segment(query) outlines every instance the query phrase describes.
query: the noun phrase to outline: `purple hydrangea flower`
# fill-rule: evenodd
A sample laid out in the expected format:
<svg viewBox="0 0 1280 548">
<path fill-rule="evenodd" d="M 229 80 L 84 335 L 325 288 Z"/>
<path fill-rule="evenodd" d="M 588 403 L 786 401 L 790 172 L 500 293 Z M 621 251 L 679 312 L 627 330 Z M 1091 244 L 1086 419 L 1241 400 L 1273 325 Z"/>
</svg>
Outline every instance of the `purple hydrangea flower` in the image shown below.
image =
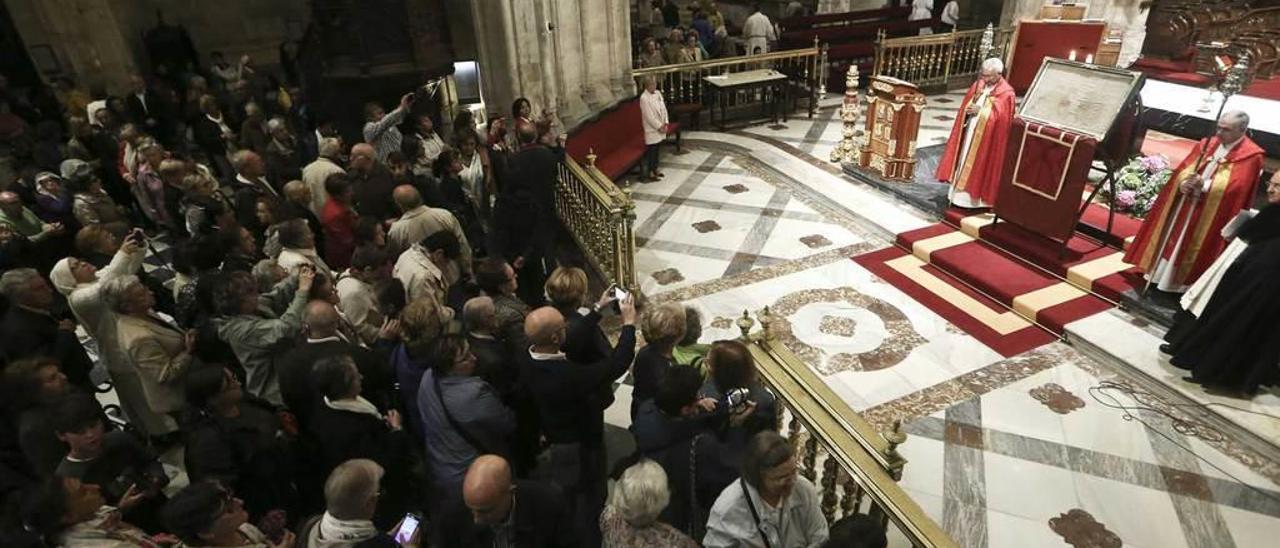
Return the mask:
<svg viewBox="0 0 1280 548">
<path fill-rule="evenodd" d="M 1131 190 L 1124 190 L 1118 192 L 1116 195 L 1115 200 L 1117 207 L 1121 210 L 1127 210 L 1132 208 L 1137 202 L 1137 195 L 1135 191 Z"/>
</svg>

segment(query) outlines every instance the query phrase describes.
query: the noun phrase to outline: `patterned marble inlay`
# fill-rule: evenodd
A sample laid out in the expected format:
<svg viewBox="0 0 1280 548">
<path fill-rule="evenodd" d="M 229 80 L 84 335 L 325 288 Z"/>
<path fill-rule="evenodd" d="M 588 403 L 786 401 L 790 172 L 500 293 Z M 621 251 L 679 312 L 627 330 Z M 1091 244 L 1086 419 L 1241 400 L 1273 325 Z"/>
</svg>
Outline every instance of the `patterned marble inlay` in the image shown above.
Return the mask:
<svg viewBox="0 0 1280 548">
<path fill-rule="evenodd" d="M 835 335 L 845 337 L 852 337 L 855 333 L 857 325 L 856 321 L 850 318 L 834 316 L 824 316 L 819 325 L 819 332 L 830 335 Z"/>
<path fill-rule="evenodd" d="M 1085 402 L 1062 386 L 1056 383 L 1047 383 L 1029 391 L 1030 396 L 1039 401 L 1054 412 L 1064 415 L 1085 406 Z"/>
<path fill-rule="evenodd" d="M 1065 542 L 1076 548 L 1118 548 L 1122 546 L 1122 542 L 1118 535 L 1107 529 L 1105 525 L 1097 521 L 1089 512 L 1076 508 L 1049 520 L 1049 525 L 1052 530 L 1062 537 Z"/>
<path fill-rule="evenodd" d="M 829 289 L 809 289 L 795 292 L 782 296 L 769 308 L 774 321 L 769 329 L 800 358 L 813 366 L 823 376 L 845 371 L 871 371 L 885 369 L 900 363 L 916 348 L 928 342 L 917 331 L 902 311 L 888 302 L 861 293 L 849 287 Z M 874 314 L 882 321 L 887 335 L 876 348 L 866 352 L 828 354 L 825 350 L 801 341 L 795 335 L 788 318 L 805 306 L 818 303 L 845 303 Z"/>
<path fill-rule="evenodd" d="M 718 223 L 712 220 L 706 220 L 691 224 L 693 225 L 691 226 L 700 233 L 707 233 L 717 231 L 722 228 Z"/>
<path fill-rule="evenodd" d="M 735 320 L 731 318 L 717 316 L 709 324 L 709 326 L 716 329 L 727 329 L 732 328 L 735 324 Z"/>
<path fill-rule="evenodd" d="M 668 268 L 654 273 L 651 275 L 659 285 L 667 285 L 685 280 L 683 275 L 675 268 Z"/>
<path fill-rule="evenodd" d="M 816 249 L 832 245 L 832 242 L 824 236 L 819 234 L 814 234 L 799 238 L 800 242 L 804 244 L 811 249 Z"/>
<path fill-rule="evenodd" d="M 735 183 L 721 187 L 726 191 L 732 194 L 739 194 L 744 193 L 749 191 L 748 187 L 745 186 L 739 183 Z"/>
</svg>

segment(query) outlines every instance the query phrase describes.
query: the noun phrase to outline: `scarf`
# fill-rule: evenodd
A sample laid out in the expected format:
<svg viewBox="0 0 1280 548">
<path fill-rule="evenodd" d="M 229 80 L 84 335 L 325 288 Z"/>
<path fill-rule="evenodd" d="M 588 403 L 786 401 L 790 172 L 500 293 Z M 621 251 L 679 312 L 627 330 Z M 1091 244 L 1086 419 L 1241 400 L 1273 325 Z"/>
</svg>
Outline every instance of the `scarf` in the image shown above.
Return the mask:
<svg viewBox="0 0 1280 548">
<path fill-rule="evenodd" d="M 1241 239 L 1252 244 L 1278 237 L 1280 237 L 1280 204 L 1269 204 L 1264 207 L 1252 218 L 1241 227 L 1237 235 Z"/>
<path fill-rule="evenodd" d="M 375 537 L 379 532 L 370 520 L 340 520 L 325 512 L 316 528 L 318 532 L 317 545 L 322 546 L 332 543 L 336 544 L 340 542 L 344 544 L 361 542 Z"/>
<path fill-rule="evenodd" d="M 326 406 L 334 410 L 368 414 L 376 417 L 382 420 L 382 416 L 378 409 L 370 402 L 361 396 L 357 396 L 353 399 L 331 400 L 326 396 L 323 400 Z"/>
</svg>

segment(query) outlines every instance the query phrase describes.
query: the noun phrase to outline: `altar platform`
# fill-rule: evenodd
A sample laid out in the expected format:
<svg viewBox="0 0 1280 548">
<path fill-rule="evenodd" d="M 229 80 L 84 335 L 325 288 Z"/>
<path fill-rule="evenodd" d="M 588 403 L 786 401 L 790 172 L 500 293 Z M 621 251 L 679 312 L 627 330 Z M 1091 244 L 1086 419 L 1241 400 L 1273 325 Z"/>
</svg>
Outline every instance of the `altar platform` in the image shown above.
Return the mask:
<svg viewBox="0 0 1280 548">
<path fill-rule="evenodd" d="M 1165 81 L 1147 80 L 1141 91 L 1143 106 L 1142 120 L 1147 128 L 1190 139 L 1199 139 L 1213 134 L 1216 122 L 1215 118 L 1223 99 L 1221 93 L 1214 93 L 1208 104 L 1208 112 L 1202 112 L 1209 92 L 1204 89 Z M 1243 110 L 1250 114 L 1250 137 L 1272 157 L 1280 159 L 1280 101 L 1245 95 L 1234 95 L 1227 102 L 1226 110 Z"/>
</svg>

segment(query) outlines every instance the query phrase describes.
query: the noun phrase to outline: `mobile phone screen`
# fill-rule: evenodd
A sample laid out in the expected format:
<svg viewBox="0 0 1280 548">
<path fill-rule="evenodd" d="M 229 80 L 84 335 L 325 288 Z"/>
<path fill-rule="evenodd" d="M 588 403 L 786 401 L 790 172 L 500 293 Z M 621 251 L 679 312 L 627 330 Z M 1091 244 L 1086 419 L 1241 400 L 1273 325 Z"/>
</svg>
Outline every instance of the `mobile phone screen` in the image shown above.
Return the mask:
<svg viewBox="0 0 1280 548">
<path fill-rule="evenodd" d="M 615 295 L 618 300 L 625 300 L 629 295 L 627 291 L 621 288 L 615 288 Z"/>
<path fill-rule="evenodd" d="M 419 518 L 412 514 L 406 514 L 400 526 L 396 532 L 394 538 L 395 542 L 400 545 L 404 545 L 411 541 L 419 525 Z"/>
</svg>

